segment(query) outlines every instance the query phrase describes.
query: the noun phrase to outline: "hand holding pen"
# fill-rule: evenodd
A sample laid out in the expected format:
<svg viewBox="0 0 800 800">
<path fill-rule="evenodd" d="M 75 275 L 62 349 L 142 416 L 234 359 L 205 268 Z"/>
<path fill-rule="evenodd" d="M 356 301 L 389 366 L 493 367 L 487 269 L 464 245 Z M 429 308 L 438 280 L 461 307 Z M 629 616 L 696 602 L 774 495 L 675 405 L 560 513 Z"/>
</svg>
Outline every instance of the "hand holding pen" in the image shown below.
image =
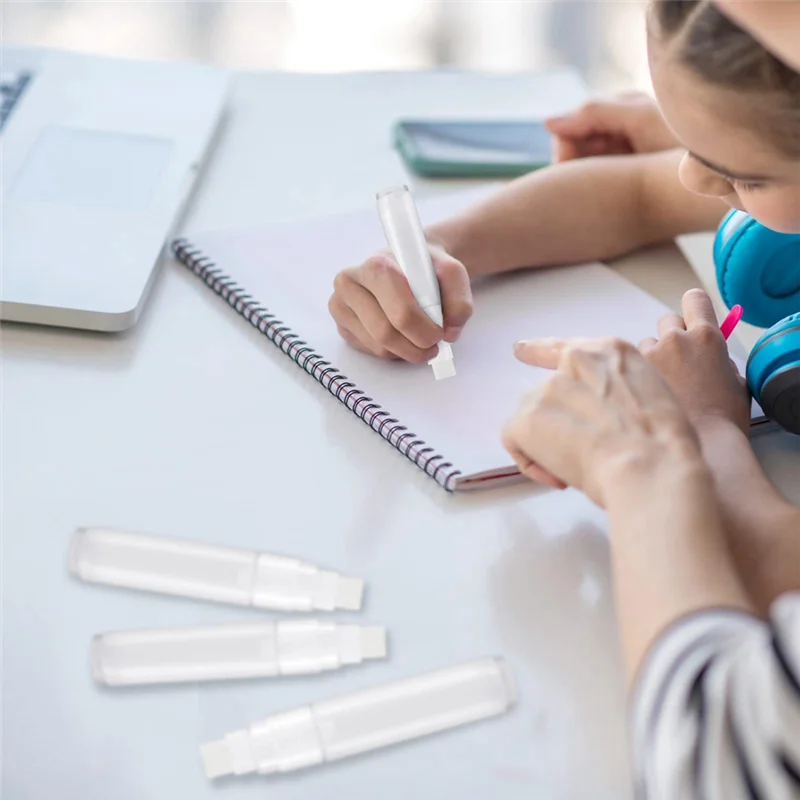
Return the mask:
<svg viewBox="0 0 800 800">
<path fill-rule="evenodd" d="M 431 268 L 439 289 L 443 317 L 442 324 L 434 320 L 422 309 L 409 280 L 391 247 L 377 253 L 358 266 L 343 270 L 334 279 L 334 291 L 329 302 L 329 309 L 341 336 L 354 348 L 384 358 L 400 359 L 413 363 L 425 363 L 437 356 L 439 342 L 452 343 L 458 339 L 462 329 L 472 315 L 472 295 L 469 276 L 464 265 L 435 243 L 427 242 Z M 396 197 L 403 198 L 399 188 Z M 418 233 L 424 237 L 420 226 Z"/>
</svg>

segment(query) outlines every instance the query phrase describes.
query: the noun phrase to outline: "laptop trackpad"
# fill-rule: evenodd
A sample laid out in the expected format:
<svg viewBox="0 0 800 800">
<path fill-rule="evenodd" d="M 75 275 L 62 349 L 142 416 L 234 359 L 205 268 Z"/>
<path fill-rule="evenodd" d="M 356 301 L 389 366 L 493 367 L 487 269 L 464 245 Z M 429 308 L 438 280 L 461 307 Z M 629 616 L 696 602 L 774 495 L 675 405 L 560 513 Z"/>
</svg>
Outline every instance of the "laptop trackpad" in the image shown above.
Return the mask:
<svg viewBox="0 0 800 800">
<path fill-rule="evenodd" d="M 172 140 L 54 126 L 43 130 L 31 149 L 14 183 L 11 194 L 14 201 L 91 207 L 119 211 L 139 211 L 147 208 L 168 162 L 172 144 Z"/>
</svg>

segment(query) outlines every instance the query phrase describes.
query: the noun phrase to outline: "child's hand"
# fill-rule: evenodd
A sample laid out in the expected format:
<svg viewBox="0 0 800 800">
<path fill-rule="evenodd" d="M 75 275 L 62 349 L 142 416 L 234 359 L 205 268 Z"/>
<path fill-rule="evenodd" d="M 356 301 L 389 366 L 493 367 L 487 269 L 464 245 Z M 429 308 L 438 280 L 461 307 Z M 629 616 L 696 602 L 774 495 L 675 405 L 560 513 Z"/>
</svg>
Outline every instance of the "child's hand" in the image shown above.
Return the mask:
<svg viewBox="0 0 800 800">
<path fill-rule="evenodd" d="M 341 336 L 354 348 L 380 357 L 399 359 L 419 364 L 436 356 L 438 341 L 455 342 L 472 314 L 472 296 L 469 276 L 463 264 L 449 255 L 440 246 L 431 244 L 430 249 L 433 266 L 439 281 L 444 319 L 444 330 L 429 319 L 419 306 L 402 271 L 390 252 L 382 251 L 367 259 L 362 265 L 340 271 L 334 281 L 334 291 L 329 302 L 329 308 Z"/>
<path fill-rule="evenodd" d="M 749 431 L 750 415 L 750 398 L 745 384 L 734 364 L 730 361 L 725 341 L 720 331 L 711 300 L 705 292 L 698 288 L 685 293 L 682 302 L 683 317 L 676 314 L 668 314 L 661 319 L 658 326 L 659 341 L 652 337 L 642 342 L 639 348 L 648 360 L 655 365 L 683 406 L 691 421 L 696 425 L 708 419 L 721 418 L 734 422 L 745 433 Z"/>
<path fill-rule="evenodd" d="M 601 506 L 606 506 L 608 490 L 651 470 L 702 463 L 697 440 L 685 413 L 658 373 L 632 345 L 616 340 L 533 340 L 517 344 L 515 351 L 518 359 L 531 365 L 556 369 L 555 373 L 538 389 L 525 396 L 520 407 L 503 432 L 503 443 L 522 472 L 535 480 L 541 480 L 543 470 L 562 482 L 580 489 Z"/>
<path fill-rule="evenodd" d="M 590 156 L 656 152 L 678 147 L 679 143 L 667 126 L 654 100 L 642 93 L 625 93 L 610 101 L 593 101 L 566 115 L 549 119 L 544 122 L 553 137 L 553 161 L 560 162 Z"/>
</svg>

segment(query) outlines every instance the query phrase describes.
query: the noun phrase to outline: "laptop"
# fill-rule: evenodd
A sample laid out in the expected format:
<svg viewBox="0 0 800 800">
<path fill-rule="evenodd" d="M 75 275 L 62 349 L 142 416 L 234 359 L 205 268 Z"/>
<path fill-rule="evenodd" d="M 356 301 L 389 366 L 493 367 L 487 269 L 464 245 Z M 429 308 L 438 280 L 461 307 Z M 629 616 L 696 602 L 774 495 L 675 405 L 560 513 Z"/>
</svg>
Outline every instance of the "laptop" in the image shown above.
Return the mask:
<svg viewBox="0 0 800 800">
<path fill-rule="evenodd" d="M 228 80 L 226 72 L 207 65 L 120 60 L 75 53 L 3 46 L 0 58 L 0 314 L 1 320 L 112 332 L 131 328 L 139 317 L 155 277 L 162 250 L 168 242 L 211 149 L 224 110 Z"/>
</svg>

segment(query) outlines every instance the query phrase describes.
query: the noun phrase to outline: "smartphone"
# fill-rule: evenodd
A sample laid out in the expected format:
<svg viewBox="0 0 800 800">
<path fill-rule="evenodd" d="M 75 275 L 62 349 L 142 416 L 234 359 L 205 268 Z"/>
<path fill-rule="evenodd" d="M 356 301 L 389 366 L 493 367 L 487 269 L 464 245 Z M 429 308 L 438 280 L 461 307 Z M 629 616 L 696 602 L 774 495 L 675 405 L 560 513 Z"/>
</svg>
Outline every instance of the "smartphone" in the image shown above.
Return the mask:
<svg viewBox="0 0 800 800">
<path fill-rule="evenodd" d="M 532 120 L 506 121 L 429 121 L 401 120 L 394 125 L 394 142 L 409 168 L 418 175 L 429 177 L 514 177 L 551 164 L 550 135 L 541 121 Z"/>
</svg>

